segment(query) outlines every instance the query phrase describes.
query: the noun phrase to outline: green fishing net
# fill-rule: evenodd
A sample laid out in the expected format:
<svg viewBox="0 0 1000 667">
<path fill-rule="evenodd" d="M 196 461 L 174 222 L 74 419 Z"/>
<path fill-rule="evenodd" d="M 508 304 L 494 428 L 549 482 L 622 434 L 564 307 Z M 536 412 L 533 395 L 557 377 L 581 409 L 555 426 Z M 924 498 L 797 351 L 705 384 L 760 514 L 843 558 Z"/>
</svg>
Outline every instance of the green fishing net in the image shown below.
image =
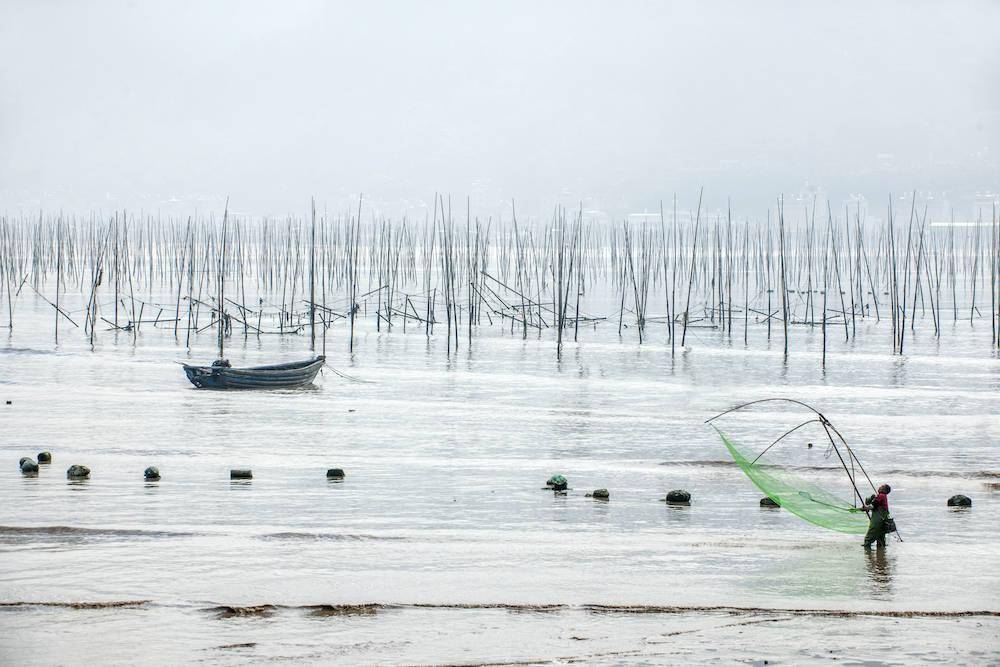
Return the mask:
<svg viewBox="0 0 1000 667">
<path fill-rule="evenodd" d="M 753 462 L 757 455 L 736 446 L 717 428 L 715 428 L 736 463 L 758 488 L 783 508 L 805 520 L 819 526 L 849 534 L 863 534 L 867 532 L 869 521 L 867 514 L 850 503 L 814 484 L 779 466 Z"/>
</svg>

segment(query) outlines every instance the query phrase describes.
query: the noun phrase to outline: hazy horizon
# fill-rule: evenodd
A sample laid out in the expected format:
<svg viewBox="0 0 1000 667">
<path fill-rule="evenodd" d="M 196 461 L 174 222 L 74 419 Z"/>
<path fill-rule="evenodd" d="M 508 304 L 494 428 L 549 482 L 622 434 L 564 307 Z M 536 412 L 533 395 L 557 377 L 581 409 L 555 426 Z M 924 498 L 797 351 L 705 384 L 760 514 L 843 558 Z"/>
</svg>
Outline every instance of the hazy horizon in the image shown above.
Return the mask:
<svg viewBox="0 0 1000 667">
<path fill-rule="evenodd" d="M 952 208 L 963 218 L 995 200 L 1000 172 L 1000 52 L 991 29 L 1000 23 L 1000 4 L 987 2 L 847 4 L 719 3 L 365 3 L 40 3 L 9 1 L 0 6 L 0 51 L 7 66 L 0 70 L 0 210 L 14 213 L 33 210 L 104 211 L 127 209 L 176 214 L 219 209 L 228 195 L 234 210 L 256 215 L 304 214 L 312 197 L 333 211 L 346 210 L 362 191 L 372 206 L 389 215 L 419 212 L 443 192 L 463 214 L 468 196 L 477 215 L 502 214 L 516 199 L 519 215 L 546 217 L 556 203 L 615 218 L 668 205 L 675 193 L 684 209 L 693 208 L 703 186 L 708 210 L 724 207 L 729 197 L 741 215 L 763 215 L 781 193 L 789 199 L 868 200 L 870 210 L 884 210 L 887 196 L 931 198 L 933 218 Z"/>
</svg>

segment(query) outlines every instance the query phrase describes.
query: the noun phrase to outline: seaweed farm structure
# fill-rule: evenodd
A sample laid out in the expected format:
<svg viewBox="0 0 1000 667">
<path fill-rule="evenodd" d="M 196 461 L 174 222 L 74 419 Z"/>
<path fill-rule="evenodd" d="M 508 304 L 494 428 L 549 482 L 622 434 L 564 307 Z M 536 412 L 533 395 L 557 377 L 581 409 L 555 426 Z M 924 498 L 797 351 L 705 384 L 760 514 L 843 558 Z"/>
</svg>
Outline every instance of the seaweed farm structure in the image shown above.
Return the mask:
<svg viewBox="0 0 1000 667">
<path fill-rule="evenodd" d="M 221 389 L 285 389 L 302 387 L 311 384 L 316 375 L 325 363 L 325 357 L 321 356 L 303 361 L 241 368 L 234 368 L 225 357 L 226 326 L 225 321 L 225 290 L 226 278 L 228 203 L 227 199 L 222 226 L 222 238 L 218 255 L 219 267 L 216 276 L 218 290 L 216 303 L 220 305 L 217 318 L 220 325 L 216 326 L 218 357 L 210 366 L 183 364 L 184 374 L 196 388 Z M 310 327 L 310 349 L 315 353 L 315 318 L 316 310 L 315 297 L 315 201 L 312 206 L 311 253 L 309 265 L 310 295 L 309 307 Z"/>
<path fill-rule="evenodd" d="M 783 347 L 785 355 L 795 352 L 791 330 L 810 327 L 822 335 L 824 364 L 829 342 L 882 332 L 893 353 L 903 354 L 918 324 L 939 339 L 946 324 L 992 327 L 990 354 L 1000 347 L 1000 227 L 995 204 L 969 225 L 935 224 L 914 195 L 900 211 L 890 202 L 877 219 L 859 204 L 840 210 L 813 205 L 787 207 L 780 197 L 763 219 L 742 218 L 727 210 L 706 215 L 700 194 L 695 206 L 680 211 L 675 198 L 654 219 L 602 223 L 577 210 L 556 209 L 546 221 L 525 223 L 514 210 L 502 219 L 473 217 L 468 202 L 456 213 L 449 198 L 438 195 L 424 219 L 390 219 L 365 210 L 363 200 L 342 214 L 273 219 L 228 214 L 227 232 L 214 216 L 173 218 L 123 211 L 104 216 L 45 214 L 0 217 L 0 328 L 17 328 L 19 303 L 35 298 L 52 308 L 51 337 L 81 336 L 93 345 L 106 331 L 128 334 L 137 344 L 148 329 L 169 332 L 186 348 L 199 336 L 244 337 L 309 335 L 311 350 L 325 352 L 331 329 L 351 351 L 361 323 L 377 331 L 445 337 L 449 354 L 486 331 L 551 338 L 555 354 L 593 328 L 609 328 L 642 344 L 658 332 L 673 353 L 689 344 L 693 330 L 709 328 L 735 342 L 767 341 Z"/>
</svg>

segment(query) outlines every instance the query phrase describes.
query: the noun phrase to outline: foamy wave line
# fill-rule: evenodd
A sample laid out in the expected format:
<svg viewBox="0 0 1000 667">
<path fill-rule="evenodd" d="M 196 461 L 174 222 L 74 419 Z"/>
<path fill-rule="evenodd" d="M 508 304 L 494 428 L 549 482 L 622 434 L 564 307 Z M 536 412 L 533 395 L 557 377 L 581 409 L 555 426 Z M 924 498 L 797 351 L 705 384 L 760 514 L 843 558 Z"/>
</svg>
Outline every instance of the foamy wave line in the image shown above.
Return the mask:
<svg viewBox="0 0 1000 667">
<path fill-rule="evenodd" d="M 0 525 L 0 538 L 9 535 L 56 537 L 62 536 L 73 537 L 147 537 L 151 538 L 162 537 L 192 536 L 195 533 L 167 531 L 131 529 L 98 528 L 63 526 L 10 526 Z"/>
<path fill-rule="evenodd" d="M 60 526 L 12 526 L 0 525 L 0 539 L 21 537 L 56 538 L 78 539 L 83 538 L 165 538 L 194 536 L 200 534 L 191 532 L 158 530 L 106 528 Z M 383 536 L 367 534 L 343 533 L 318 533 L 286 531 L 256 535 L 257 539 L 270 540 L 335 541 L 396 541 L 409 539 L 401 536 Z"/>
<path fill-rule="evenodd" d="M 716 612 L 734 614 L 775 614 L 830 617 L 861 617 L 865 616 L 899 618 L 932 618 L 937 617 L 946 618 L 980 616 L 1000 616 L 1000 610 L 862 610 L 803 608 L 782 608 L 718 605 L 698 606 L 612 605 L 581 605 L 581 609 L 597 613 L 666 614 L 704 612 Z"/>
<path fill-rule="evenodd" d="M 288 531 L 258 535 L 258 539 L 271 540 L 289 540 L 318 541 L 364 541 L 375 540 L 382 541 L 405 540 L 409 538 L 398 536 L 382 536 L 366 534 L 336 533 L 317 533 Z"/>
<path fill-rule="evenodd" d="M 659 614 L 720 613 L 734 615 L 786 615 L 851 618 L 858 617 L 923 618 L 1000 617 L 1000 610 L 907 610 L 837 609 L 719 605 L 676 605 L 536 604 L 502 603 L 483 602 L 479 603 L 374 603 L 297 605 L 275 604 L 239 605 L 218 605 L 200 608 L 199 611 L 213 614 L 220 618 L 256 617 L 269 616 L 281 611 L 303 611 L 315 616 L 339 616 L 370 615 L 389 610 L 447 610 L 533 612 L 582 611 L 603 614 Z M 0 602 L 0 607 L 51 607 L 81 610 L 166 606 L 147 600 L 121 600 L 117 601 L 12 601 Z"/>
<path fill-rule="evenodd" d="M 143 607 L 151 604 L 151 600 L 124 600 L 122 601 L 83 602 L 33 601 L 20 601 L 0 602 L 0 607 L 50 607 L 85 610 L 98 609 L 120 608 Z"/>
<path fill-rule="evenodd" d="M 765 607 L 721 605 L 615 605 L 589 604 L 576 605 L 564 604 L 469 603 L 361 603 L 353 604 L 286 605 L 280 604 L 264 604 L 245 606 L 222 605 L 201 609 L 220 618 L 253 617 L 270 616 L 281 610 L 308 612 L 311 616 L 340 616 L 371 615 L 390 610 L 447 610 L 527 612 L 544 613 L 575 611 L 606 614 L 657 614 L 722 613 L 732 615 L 785 615 L 847 618 L 860 617 L 925 618 L 1000 617 L 1000 610 L 867 610 Z"/>
</svg>

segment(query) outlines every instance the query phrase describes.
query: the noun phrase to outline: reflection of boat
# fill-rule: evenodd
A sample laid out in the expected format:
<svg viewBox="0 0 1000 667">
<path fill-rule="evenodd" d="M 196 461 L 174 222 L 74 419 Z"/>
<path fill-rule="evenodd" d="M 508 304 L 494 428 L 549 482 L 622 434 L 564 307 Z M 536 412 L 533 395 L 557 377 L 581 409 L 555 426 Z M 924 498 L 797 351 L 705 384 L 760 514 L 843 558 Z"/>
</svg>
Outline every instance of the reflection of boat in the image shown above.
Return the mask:
<svg viewBox="0 0 1000 667">
<path fill-rule="evenodd" d="M 264 389 L 295 388 L 310 384 L 326 361 L 323 355 L 310 360 L 245 368 L 232 368 L 227 360 L 216 361 L 210 366 L 196 366 L 184 364 L 183 368 L 189 380 L 198 388 L 221 389 Z"/>
</svg>

